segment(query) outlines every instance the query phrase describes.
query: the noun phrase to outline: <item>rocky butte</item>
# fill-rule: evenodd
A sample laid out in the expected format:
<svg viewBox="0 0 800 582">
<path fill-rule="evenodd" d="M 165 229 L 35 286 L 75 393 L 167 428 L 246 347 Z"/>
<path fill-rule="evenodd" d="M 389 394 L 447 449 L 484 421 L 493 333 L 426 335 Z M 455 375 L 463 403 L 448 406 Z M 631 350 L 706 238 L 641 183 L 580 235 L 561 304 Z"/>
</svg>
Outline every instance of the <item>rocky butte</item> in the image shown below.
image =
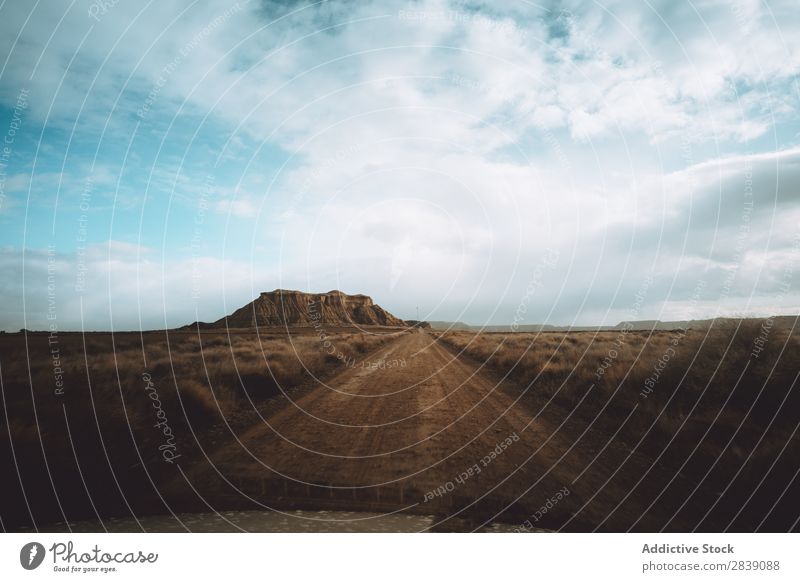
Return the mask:
<svg viewBox="0 0 800 582">
<path fill-rule="evenodd" d="M 335 290 L 324 293 L 308 293 L 291 290 L 277 289 L 271 292 L 264 292 L 253 301 L 210 325 L 210 327 L 220 327 L 241 328 L 269 326 L 312 326 L 320 323 L 331 326 L 375 325 L 384 326 L 407 326 L 406 322 L 394 316 L 373 302 L 369 296 L 359 294 L 351 295 Z"/>
</svg>

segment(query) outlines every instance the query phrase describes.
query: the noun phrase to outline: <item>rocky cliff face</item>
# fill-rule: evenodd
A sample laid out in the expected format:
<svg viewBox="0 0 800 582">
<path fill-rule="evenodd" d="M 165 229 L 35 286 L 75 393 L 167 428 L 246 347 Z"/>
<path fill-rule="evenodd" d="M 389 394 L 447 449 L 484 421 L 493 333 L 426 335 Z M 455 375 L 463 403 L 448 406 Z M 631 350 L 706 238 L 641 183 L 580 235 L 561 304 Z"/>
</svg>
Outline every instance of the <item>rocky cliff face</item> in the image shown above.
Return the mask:
<svg viewBox="0 0 800 582">
<path fill-rule="evenodd" d="M 363 295 L 349 295 L 336 290 L 325 293 L 314 294 L 297 291 L 277 289 L 271 292 L 265 292 L 252 302 L 214 323 L 214 327 L 222 327 L 291 326 L 311 326 L 324 324 L 330 326 L 371 325 L 394 326 L 406 326 L 405 322 L 389 313 L 374 303 L 370 297 Z"/>
</svg>

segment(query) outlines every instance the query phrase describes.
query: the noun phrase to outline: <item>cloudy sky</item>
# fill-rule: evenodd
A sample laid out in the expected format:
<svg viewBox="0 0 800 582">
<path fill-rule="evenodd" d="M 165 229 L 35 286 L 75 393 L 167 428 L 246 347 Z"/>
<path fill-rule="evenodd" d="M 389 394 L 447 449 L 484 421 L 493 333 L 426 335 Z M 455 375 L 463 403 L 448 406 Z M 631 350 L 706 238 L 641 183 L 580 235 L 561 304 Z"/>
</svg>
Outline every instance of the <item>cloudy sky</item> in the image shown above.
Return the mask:
<svg viewBox="0 0 800 582">
<path fill-rule="evenodd" d="M 399 317 L 450 320 L 483 323 L 613 324 L 626 319 L 679 319 L 743 313 L 761 315 L 800 312 L 800 125 L 799 106 L 800 16 L 794 0 L 486 2 L 468 0 L 276 2 L 73 2 L 5 2 L 0 9 L 0 135 L 0 329 L 45 328 L 54 316 L 60 329 L 139 329 L 214 320 L 272 288 L 365 293 Z"/>
</svg>

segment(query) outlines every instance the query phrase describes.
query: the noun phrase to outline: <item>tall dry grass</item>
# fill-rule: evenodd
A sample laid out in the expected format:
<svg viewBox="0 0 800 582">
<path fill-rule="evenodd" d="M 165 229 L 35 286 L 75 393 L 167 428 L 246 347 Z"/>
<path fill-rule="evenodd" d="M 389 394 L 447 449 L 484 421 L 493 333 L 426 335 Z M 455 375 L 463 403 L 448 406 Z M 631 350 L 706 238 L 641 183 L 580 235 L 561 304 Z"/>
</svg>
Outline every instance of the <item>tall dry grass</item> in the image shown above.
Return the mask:
<svg viewBox="0 0 800 582">
<path fill-rule="evenodd" d="M 55 343 L 44 333 L 0 335 L 0 373 L 3 411 L 0 417 L 0 466 L 5 482 L 0 514 L 4 527 L 82 517 L 165 511 L 158 498 L 162 483 L 178 477 L 176 462 L 185 467 L 257 420 L 260 411 L 280 406 L 285 397 L 342 371 L 350 364 L 389 341 L 392 336 L 348 331 L 332 332 L 323 340 L 307 330 L 288 336 L 283 333 L 181 333 L 59 334 Z M 165 447 L 180 455 L 173 463 L 165 462 Z M 54 348 L 58 366 L 54 366 Z"/>
<path fill-rule="evenodd" d="M 556 426 L 563 422 L 566 439 L 579 439 L 584 430 L 591 429 L 589 438 L 603 444 L 615 433 L 613 445 L 645 455 L 677 480 L 649 487 L 684 488 L 659 499 L 672 501 L 686 496 L 708 495 L 703 501 L 712 512 L 701 520 L 701 528 L 718 529 L 729 526 L 751 532 L 764 517 L 767 528 L 782 530 L 792 525 L 781 521 L 781 514 L 796 515 L 796 476 L 800 466 L 800 439 L 797 434 L 800 405 L 800 388 L 796 385 L 800 366 L 800 337 L 786 328 L 774 327 L 765 332 L 766 320 L 746 320 L 704 330 L 544 333 L 495 333 L 441 332 L 438 339 L 493 373 L 542 420 Z M 638 482 L 632 472 L 627 477 L 630 485 Z M 628 467 L 624 465 L 618 477 L 624 480 Z"/>
</svg>

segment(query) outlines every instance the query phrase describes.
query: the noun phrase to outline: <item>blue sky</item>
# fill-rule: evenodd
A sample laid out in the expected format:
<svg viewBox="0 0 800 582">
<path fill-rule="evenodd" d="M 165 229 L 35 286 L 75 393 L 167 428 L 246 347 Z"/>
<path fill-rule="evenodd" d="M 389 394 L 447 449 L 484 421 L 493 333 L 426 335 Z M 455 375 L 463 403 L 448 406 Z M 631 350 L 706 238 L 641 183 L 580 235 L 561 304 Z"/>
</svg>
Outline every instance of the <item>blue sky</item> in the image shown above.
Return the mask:
<svg viewBox="0 0 800 582">
<path fill-rule="evenodd" d="M 400 317 L 452 320 L 506 324 L 525 311 L 523 323 L 613 323 L 625 319 L 680 319 L 732 314 L 796 313 L 800 308 L 798 289 L 800 157 L 797 71 L 800 64 L 800 18 L 792 1 L 614 2 L 376 2 L 102 3 L 77 0 L 69 4 L 7 2 L 0 9 L 0 131 L 8 148 L 0 184 L 0 329 L 47 327 L 49 274 L 60 329 L 137 329 L 214 319 L 274 287 L 365 293 Z"/>
</svg>

